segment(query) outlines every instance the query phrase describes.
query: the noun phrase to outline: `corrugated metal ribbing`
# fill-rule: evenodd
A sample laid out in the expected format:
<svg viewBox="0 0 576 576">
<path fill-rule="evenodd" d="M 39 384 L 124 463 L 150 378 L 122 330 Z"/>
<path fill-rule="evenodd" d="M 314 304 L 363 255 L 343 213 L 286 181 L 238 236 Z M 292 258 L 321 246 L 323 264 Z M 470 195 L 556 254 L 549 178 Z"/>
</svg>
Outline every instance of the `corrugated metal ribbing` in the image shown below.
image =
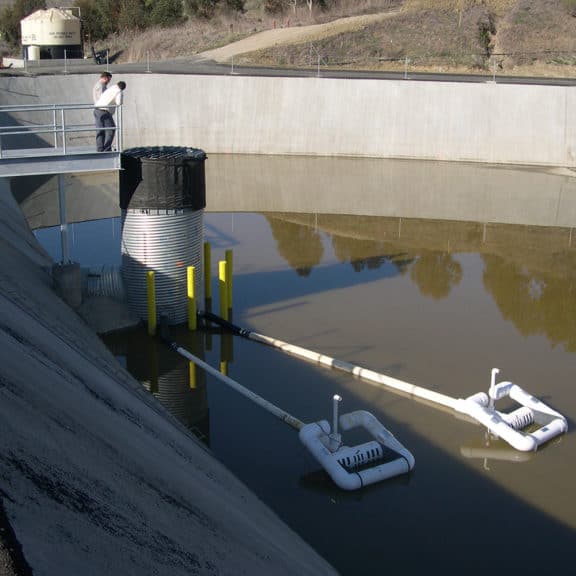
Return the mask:
<svg viewBox="0 0 576 576">
<path fill-rule="evenodd" d="M 147 318 L 147 305 L 146 274 L 149 269 L 156 272 L 156 297 L 158 314 L 167 316 L 171 324 L 184 323 L 187 319 L 187 266 L 195 266 L 195 292 L 198 309 L 202 309 L 204 300 L 202 276 L 203 237 L 203 210 L 184 209 L 171 211 L 139 210 L 122 210 L 122 270 L 129 308 L 143 319 Z"/>
<path fill-rule="evenodd" d="M 82 270 L 83 291 L 88 296 L 104 296 L 121 301 L 125 300 L 125 293 L 123 280 L 121 271 L 118 267 L 108 266 L 105 265 L 100 267 L 93 267 L 87 270 Z"/>
<path fill-rule="evenodd" d="M 196 371 L 197 380 L 195 390 L 190 387 L 189 378 L 188 363 L 180 365 L 159 377 L 156 391 L 149 380 L 143 382 L 144 387 L 153 393 L 170 413 L 189 428 L 193 428 L 208 416 L 208 400 L 204 373 L 200 369 Z"/>
</svg>

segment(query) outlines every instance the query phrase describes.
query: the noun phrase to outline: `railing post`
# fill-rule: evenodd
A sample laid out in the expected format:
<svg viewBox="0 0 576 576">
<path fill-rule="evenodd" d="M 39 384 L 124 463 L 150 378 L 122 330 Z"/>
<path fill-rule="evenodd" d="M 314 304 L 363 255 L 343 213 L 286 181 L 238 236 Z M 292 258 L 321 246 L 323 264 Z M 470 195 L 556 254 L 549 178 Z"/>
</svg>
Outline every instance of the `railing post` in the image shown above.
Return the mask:
<svg viewBox="0 0 576 576">
<path fill-rule="evenodd" d="M 121 152 L 123 148 L 123 116 L 122 112 L 123 106 L 119 104 L 118 109 L 118 122 L 117 133 L 118 131 L 117 138 L 117 144 L 118 152 Z"/>
<path fill-rule="evenodd" d="M 58 147 L 58 138 L 57 125 L 56 110 L 56 106 L 57 105 L 53 104 L 53 124 L 54 144 L 54 148 L 57 149 Z"/>
<path fill-rule="evenodd" d="M 61 108 L 61 120 L 62 138 L 62 142 L 63 154 L 66 154 L 66 144 L 65 123 L 65 113 L 64 108 Z"/>
</svg>

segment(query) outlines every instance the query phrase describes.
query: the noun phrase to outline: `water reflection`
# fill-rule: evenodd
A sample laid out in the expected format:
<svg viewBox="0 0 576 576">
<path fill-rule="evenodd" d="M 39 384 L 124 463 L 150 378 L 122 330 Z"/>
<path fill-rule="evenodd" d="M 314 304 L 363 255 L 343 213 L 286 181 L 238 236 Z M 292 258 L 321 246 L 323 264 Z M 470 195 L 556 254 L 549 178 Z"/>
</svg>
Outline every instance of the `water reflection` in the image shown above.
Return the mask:
<svg viewBox="0 0 576 576">
<path fill-rule="evenodd" d="M 576 315 L 574 309 L 576 298 L 576 250 L 569 253 L 549 253 L 549 263 L 542 262 L 542 266 L 527 265 L 524 257 L 514 260 L 493 254 L 482 255 L 485 266 L 483 280 L 486 290 L 491 294 L 501 311 L 505 319 L 512 321 L 522 335 L 545 335 L 553 346 L 562 345 L 569 352 L 576 352 Z"/>
<path fill-rule="evenodd" d="M 452 287 L 458 285 L 462 278 L 462 269 L 461 264 L 453 259 L 452 255 L 447 253 L 435 252 L 430 253 L 426 253 L 416 259 L 410 270 L 410 274 L 411 278 L 419 288 L 422 295 L 430 296 L 436 299 L 441 299 L 447 297 Z"/>
<path fill-rule="evenodd" d="M 485 267 L 483 278 L 486 289 L 494 298 L 504 317 L 512 321 L 523 335 L 545 334 L 553 344 L 564 344 L 569 351 L 576 351 L 576 317 L 570 310 L 576 294 L 576 250 L 572 245 L 571 229 L 439 221 L 379 217 L 307 214 L 267 214 L 265 216 L 277 245 L 278 251 L 289 265 L 301 276 L 308 276 L 314 267 L 322 263 L 323 250 L 322 234 L 326 235 L 332 246 L 334 255 L 339 262 L 350 263 L 354 271 L 376 270 L 388 262 L 400 276 L 407 273 L 422 295 L 438 300 L 446 298 L 462 281 L 464 269 L 454 254 L 469 252 L 481 254 Z"/>
<path fill-rule="evenodd" d="M 264 214 L 270 226 L 272 234 L 275 240 L 278 251 L 286 260 L 289 265 L 301 276 L 308 276 L 314 267 L 321 263 L 324 251 L 320 234 L 313 228 L 287 219 L 277 218 L 269 214 Z"/>
<path fill-rule="evenodd" d="M 119 333 L 102 336 L 106 345 L 131 374 L 135 378 L 150 392 L 159 399 L 163 406 L 177 419 L 188 428 L 208 446 L 210 437 L 209 424 L 208 394 L 206 384 L 206 374 L 185 359 L 178 356 L 167 347 L 161 340 L 149 337 L 145 329 L 142 328 L 128 333 Z M 186 344 L 190 351 L 199 357 L 204 357 L 205 344 L 203 334 L 199 333 L 184 333 Z"/>
</svg>

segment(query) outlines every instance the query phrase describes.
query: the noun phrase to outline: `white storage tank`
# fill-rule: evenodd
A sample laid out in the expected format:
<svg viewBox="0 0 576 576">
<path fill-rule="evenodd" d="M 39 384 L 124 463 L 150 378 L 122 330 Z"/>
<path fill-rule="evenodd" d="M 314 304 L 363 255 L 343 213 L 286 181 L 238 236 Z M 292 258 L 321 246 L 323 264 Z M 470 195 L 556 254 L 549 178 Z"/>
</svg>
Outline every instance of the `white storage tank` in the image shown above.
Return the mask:
<svg viewBox="0 0 576 576">
<path fill-rule="evenodd" d="M 78 8 L 52 8 L 44 10 L 38 10 L 20 21 L 23 52 L 28 59 L 32 59 L 38 55 L 42 59 L 83 58 L 81 23 Z"/>
</svg>

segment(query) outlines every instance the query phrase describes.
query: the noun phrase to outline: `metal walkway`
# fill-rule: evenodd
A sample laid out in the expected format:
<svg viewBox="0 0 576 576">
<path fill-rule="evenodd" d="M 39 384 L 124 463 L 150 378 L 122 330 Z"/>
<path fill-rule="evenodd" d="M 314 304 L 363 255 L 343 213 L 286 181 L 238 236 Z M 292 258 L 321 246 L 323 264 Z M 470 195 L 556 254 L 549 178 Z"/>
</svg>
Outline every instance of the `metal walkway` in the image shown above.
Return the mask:
<svg viewBox="0 0 576 576">
<path fill-rule="evenodd" d="M 95 128 L 93 112 L 94 107 L 90 104 L 52 104 L 54 105 L 0 106 L 0 178 L 7 178 L 37 175 L 56 175 L 58 179 L 58 204 L 60 220 L 62 259 L 64 265 L 71 263 L 69 246 L 65 188 L 62 175 L 69 173 L 108 171 L 120 169 L 122 145 L 122 106 L 117 106 L 115 138 L 116 152 L 97 152 L 95 145 Z"/>
<path fill-rule="evenodd" d="M 0 106 L 0 178 L 36 175 L 54 175 L 72 173 L 120 170 L 120 153 L 122 149 L 122 109 L 119 105 L 116 121 L 117 125 L 115 143 L 117 150 L 112 152 L 96 152 L 95 137 L 96 130 L 93 117 L 93 106 L 89 104 L 53 104 L 55 105 L 7 106 Z"/>
<path fill-rule="evenodd" d="M 63 154 L 61 148 L 48 148 L 20 149 L 4 151 L 0 160 L 0 177 L 11 177 L 37 175 L 51 175 L 75 173 L 120 170 L 120 152 L 98 152 L 93 148 L 76 148 Z"/>
</svg>

